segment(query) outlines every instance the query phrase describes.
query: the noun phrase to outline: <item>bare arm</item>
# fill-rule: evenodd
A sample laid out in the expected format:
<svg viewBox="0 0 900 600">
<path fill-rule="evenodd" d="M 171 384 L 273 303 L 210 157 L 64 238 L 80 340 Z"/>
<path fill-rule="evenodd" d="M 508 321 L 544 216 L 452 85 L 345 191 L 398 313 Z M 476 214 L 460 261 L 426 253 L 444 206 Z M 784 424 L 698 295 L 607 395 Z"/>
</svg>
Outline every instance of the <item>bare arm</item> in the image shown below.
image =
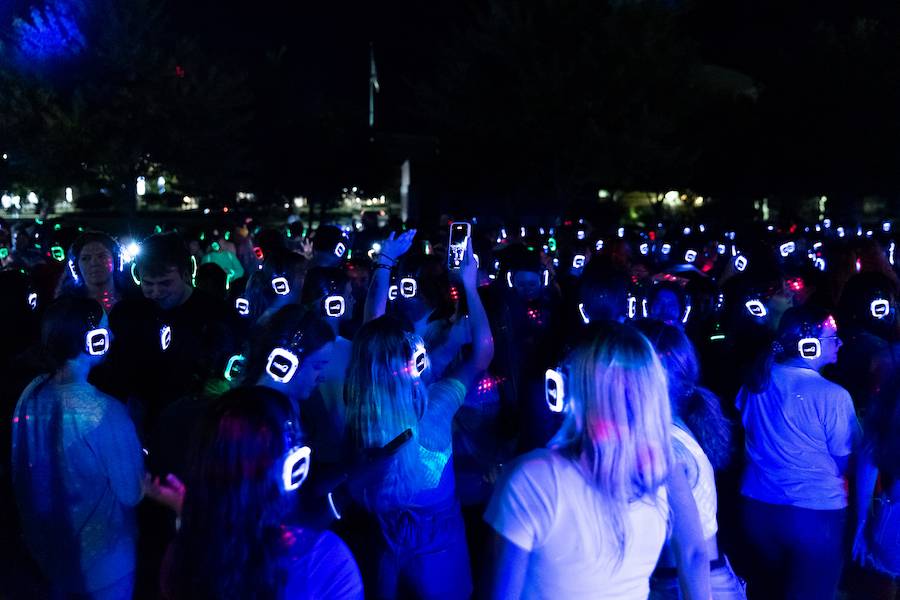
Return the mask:
<svg viewBox="0 0 900 600">
<path fill-rule="evenodd" d="M 493 600 L 511 600 L 520 598 L 524 587 L 529 557 L 529 553 L 515 545 L 500 534 L 494 533 L 492 543 L 492 558 L 489 568 L 488 586 L 483 597 Z"/>
<path fill-rule="evenodd" d="M 396 265 L 398 259 L 409 250 L 416 232 L 414 228 L 395 238 L 393 231 L 382 245 L 382 250 L 378 257 L 367 294 L 364 312 L 364 322 L 368 322 L 385 314 L 390 284 L 390 276 L 392 268 Z"/>
<path fill-rule="evenodd" d="M 469 313 L 469 324 L 472 340 L 472 352 L 468 359 L 456 369 L 452 376 L 459 379 L 468 389 L 476 376 L 487 369 L 493 359 L 494 345 L 488 317 L 478 293 L 477 268 L 471 251 L 467 244 L 465 255 L 460 272 Z"/>
<path fill-rule="evenodd" d="M 687 600 L 709 600 L 711 596 L 709 560 L 699 515 L 684 469 L 677 463 L 671 471 L 667 483 L 668 496 L 673 516 L 673 528 L 671 546 L 674 552 L 682 595 Z"/>
</svg>

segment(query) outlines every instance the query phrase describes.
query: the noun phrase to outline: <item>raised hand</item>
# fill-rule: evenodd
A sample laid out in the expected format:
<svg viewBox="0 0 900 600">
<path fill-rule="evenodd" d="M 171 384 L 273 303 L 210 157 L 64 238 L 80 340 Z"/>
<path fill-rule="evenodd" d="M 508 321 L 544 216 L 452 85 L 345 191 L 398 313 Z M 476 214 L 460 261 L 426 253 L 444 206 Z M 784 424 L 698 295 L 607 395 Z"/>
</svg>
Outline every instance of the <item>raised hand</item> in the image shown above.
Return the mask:
<svg viewBox="0 0 900 600">
<path fill-rule="evenodd" d="M 382 249 L 380 255 L 389 260 L 395 262 L 409 250 L 416 234 L 417 229 L 411 229 L 397 236 L 392 232 L 381 244 Z"/>
</svg>

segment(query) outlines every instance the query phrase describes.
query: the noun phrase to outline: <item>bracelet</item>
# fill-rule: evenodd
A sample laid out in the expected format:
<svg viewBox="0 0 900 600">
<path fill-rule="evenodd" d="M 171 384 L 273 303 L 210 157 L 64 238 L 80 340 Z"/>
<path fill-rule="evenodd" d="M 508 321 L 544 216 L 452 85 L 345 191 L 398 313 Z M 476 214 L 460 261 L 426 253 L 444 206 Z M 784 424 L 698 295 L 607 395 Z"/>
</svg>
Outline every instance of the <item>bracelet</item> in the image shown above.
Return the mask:
<svg viewBox="0 0 900 600">
<path fill-rule="evenodd" d="M 376 263 L 373 268 L 376 270 L 379 269 L 387 269 L 388 271 L 392 270 L 393 266 L 394 265 L 388 265 L 384 264 Z"/>
<path fill-rule="evenodd" d="M 397 261 L 398 260 L 386 254 L 382 253 L 379 256 L 379 257 L 388 259 L 390 261 L 395 264 L 396 264 Z"/>
</svg>

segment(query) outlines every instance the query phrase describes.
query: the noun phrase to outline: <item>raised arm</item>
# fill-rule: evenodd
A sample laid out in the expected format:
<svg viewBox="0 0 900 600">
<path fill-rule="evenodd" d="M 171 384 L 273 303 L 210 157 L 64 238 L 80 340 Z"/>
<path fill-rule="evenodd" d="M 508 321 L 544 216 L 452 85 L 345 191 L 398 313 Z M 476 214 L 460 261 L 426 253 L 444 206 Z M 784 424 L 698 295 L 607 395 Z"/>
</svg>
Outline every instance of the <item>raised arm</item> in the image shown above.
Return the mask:
<svg viewBox="0 0 900 600">
<path fill-rule="evenodd" d="M 459 380 L 468 388 L 479 374 L 487 369 L 493 359 L 494 345 L 488 317 L 478 293 L 478 269 L 470 249 L 471 240 L 467 238 L 465 254 L 459 273 L 463 286 L 469 313 L 469 324 L 472 340 L 472 353 L 451 375 Z"/>
<path fill-rule="evenodd" d="M 376 262 L 369 289 L 367 294 L 364 312 L 364 322 L 368 322 L 385 314 L 390 284 L 391 271 L 401 256 L 409 250 L 416 233 L 414 228 L 396 237 L 393 231 L 388 238 L 382 242 L 382 249 Z"/>
</svg>

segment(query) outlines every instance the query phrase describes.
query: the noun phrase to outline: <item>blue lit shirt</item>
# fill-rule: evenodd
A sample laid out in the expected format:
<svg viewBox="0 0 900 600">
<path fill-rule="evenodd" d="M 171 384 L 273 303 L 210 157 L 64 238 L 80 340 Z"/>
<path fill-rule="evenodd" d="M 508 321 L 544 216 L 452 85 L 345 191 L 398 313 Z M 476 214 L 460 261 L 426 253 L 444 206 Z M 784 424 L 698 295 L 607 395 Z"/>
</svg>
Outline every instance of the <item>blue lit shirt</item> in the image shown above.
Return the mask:
<svg viewBox="0 0 900 600">
<path fill-rule="evenodd" d="M 786 365 L 774 364 L 770 388 L 760 393 L 751 393 L 745 388 L 740 391 L 736 404 L 741 413 L 745 432 L 745 448 L 747 463 L 741 491 L 743 495 L 763 502 L 819 510 L 837 510 L 848 506 L 847 492 L 836 459 L 848 456 L 861 435 L 861 431 L 850 395 L 844 388 L 827 380 L 814 370 Z"/>
<path fill-rule="evenodd" d="M 72 592 L 90 592 L 111 584 L 135 570 L 136 525 L 133 508 L 142 498 L 143 456 L 134 426 L 124 406 L 88 384 L 57 385 L 43 375 L 34 380 L 23 393 L 16 407 L 12 427 L 12 468 L 13 482 L 25 537 L 34 558 L 54 584 Z"/>
</svg>

